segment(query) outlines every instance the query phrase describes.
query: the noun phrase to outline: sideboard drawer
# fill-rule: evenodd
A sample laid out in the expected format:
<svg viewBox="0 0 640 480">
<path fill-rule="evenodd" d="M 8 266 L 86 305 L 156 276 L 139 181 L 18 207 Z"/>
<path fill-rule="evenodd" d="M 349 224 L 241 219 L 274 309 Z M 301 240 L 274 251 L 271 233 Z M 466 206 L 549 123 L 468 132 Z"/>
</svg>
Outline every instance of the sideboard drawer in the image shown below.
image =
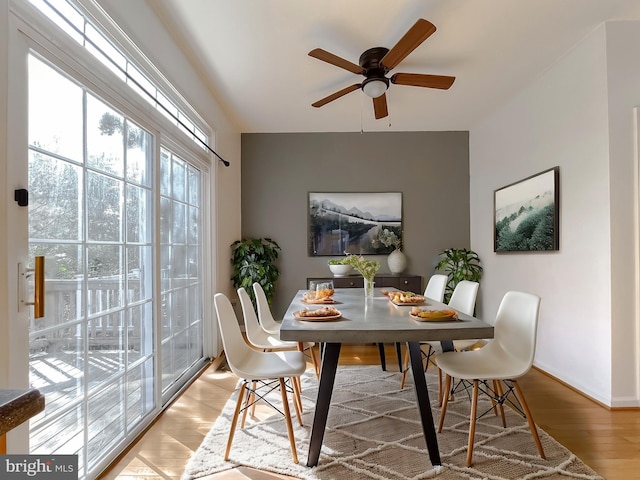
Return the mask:
<svg viewBox="0 0 640 480">
<path fill-rule="evenodd" d="M 375 287 L 393 287 L 400 290 L 411 291 L 415 293 L 422 293 L 422 277 L 417 275 L 407 275 L 381 274 L 374 277 Z M 321 277 L 307 278 L 307 289 L 311 281 L 321 280 L 332 280 L 335 288 L 363 288 L 364 284 L 362 275 L 349 275 L 342 277 Z"/>
</svg>

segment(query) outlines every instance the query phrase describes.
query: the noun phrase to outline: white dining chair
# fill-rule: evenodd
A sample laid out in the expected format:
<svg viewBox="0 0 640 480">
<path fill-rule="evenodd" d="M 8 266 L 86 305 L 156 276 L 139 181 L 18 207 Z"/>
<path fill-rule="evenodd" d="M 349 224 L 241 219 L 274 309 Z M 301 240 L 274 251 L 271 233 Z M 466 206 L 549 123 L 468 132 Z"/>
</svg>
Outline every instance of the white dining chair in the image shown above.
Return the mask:
<svg viewBox="0 0 640 480">
<path fill-rule="evenodd" d="M 445 293 L 446 286 L 448 281 L 448 276 L 441 274 L 433 274 L 430 278 L 425 289 L 424 294 L 425 297 L 434 300 L 438 302 L 443 302 Z"/>
<path fill-rule="evenodd" d="M 436 358 L 436 364 L 445 374 L 445 391 L 449 392 L 452 378 L 473 382 L 466 466 L 471 466 L 472 462 L 476 420 L 484 414 L 477 415 L 478 394 L 482 384 L 482 391 L 491 397 L 492 403 L 491 409 L 498 408 L 502 417 L 503 426 L 506 426 L 503 406 L 506 401 L 526 418 L 540 455 L 544 460 L 545 454 L 533 419 L 517 380 L 529 371 L 533 363 L 535 352 L 540 303 L 540 297 L 529 293 L 511 291 L 506 293 L 499 307 L 494 328 L 494 337 L 481 349 L 469 351 L 443 353 Z M 438 432 L 442 431 L 449 399 L 447 394 L 443 400 Z M 502 388 L 506 385 L 506 393 Z M 510 398 L 515 393 L 515 399 Z"/>
<path fill-rule="evenodd" d="M 448 306 L 464 314 L 473 316 L 475 308 L 479 286 L 478 282 L 463 280 L 457 283 L 449 301 Z M 440 342 L 422 342 L 421 345 L 428 345 L 428 350 L 426 354 L 426 361 L 425 372 L 430 362 L 437 367 L 434 362 L 435 355 L 442 352 Z M 441 371 L 438 368 L 438 396 L 439 404 L 442 404 L 444 394 L 445 390 L 443 388 Z M 406 354 L 401 383 L 401 388 L 403 388 L 408 368 L 409 356 Z M 473 344 L 477 341 L 473 339 Z M 443 297 L 444 295 L 444 286 L 443 288 Z"/>
<path fill-rule="evenodd" d="M 246 337 L 250 344 L 258 348 L 266 351 L 277 350 L 290 350 L 299 349 L 299 342 L 289 341 L 284 341 L 280 339 L 279 328 L 277 333 L 270 333 L 264 329 L 260 323 L 252 302 L 248 294 L 244 288 L 240 286 L 237 290 L 241 305 L 244 319 Z M 315 344 L 311 342 L 305 342 L 302 346 L 302 352 L 308 351 L 311 358 L 316 375 L 319 376 L 319 363 L 314 349 Z M 261 301 L 259 293 L 256 297 L 259 309 Z M 264 315 L 265 309 L 263 304 L 262 311 Z M 263 300 L 266 301 L 266 296 Z M 268 309 L 268 303 L 266 308 Z"/>
<path fill-rule="evenodd" d="M 298 458 L 290 412 L 285 379 L 299 378 L 304 372 L 306 368 L 306 361 L 302 352 L 296 351 L 260 352 L 250 347 L 244 340 L 233 308 L 229 300 L 224 294 L 219 293 L 214 296 L 214 303 L 216 311 L 226 359 L 231 371 L 242 380 L 234 414 L 231 422 L 227 444 L 224 456 L 225 461 L 229 459 L 232 443 L 240 412 L 244 409 L 245 413 L 249 407 L 259 399 L 265 398 L 270 392 L 274 390 L 273 383 L 277 381 L 281 393 L 282 407 L 285 418 L 293 461 L 298 464 Z M 292 380 L 291 384 L 295 395 L 299 396 L 298 384 Z M 296 401 L 294 405 L 299 421 L 302 425 L 301 414 Z M 263 395 L 259 390 L 261 386 L 265 388 L 267 393 Z"/>
<path fill-rule="evenodd" d="M 256 300 L 258 319 L 263 329 L 269 333 L 279 335 L 280 329 L 280 324 L 274 319 L 264 290 L 259 282 L 254 282 L 253 286 L 254 296 Z"/>
</svg>

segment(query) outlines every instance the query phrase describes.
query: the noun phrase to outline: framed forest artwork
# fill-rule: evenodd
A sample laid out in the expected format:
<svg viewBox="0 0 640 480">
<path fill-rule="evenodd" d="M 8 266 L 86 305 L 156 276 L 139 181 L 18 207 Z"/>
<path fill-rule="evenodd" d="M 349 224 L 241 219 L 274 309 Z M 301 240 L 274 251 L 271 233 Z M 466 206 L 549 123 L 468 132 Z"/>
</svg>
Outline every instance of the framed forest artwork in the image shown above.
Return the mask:
<svg viewBox="0 0 640 480">
<path fill-rule="evenodd" d="M 555 167 L 501 188 L 494 191 L 494 252 L 539 251 L 550 251 L 559 250 L 559 167 Z"/>
</svg>

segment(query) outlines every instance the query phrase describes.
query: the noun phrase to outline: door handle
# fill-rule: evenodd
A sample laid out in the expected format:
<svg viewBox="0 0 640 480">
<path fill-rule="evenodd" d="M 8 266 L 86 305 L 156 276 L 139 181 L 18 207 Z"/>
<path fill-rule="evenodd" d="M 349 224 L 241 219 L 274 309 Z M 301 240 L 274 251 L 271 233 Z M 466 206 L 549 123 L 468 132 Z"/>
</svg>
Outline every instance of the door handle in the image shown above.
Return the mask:
<svg viewBox="0 0 640 480">
<path fill-rule="evenodd" d="M 34 305 L 34 318 L 42 318 L 45 314 L 45 256 L 37 256 L 34 258 L 35 264 L 35 268 L 25 268 L 22 262 L 18 264 L 20 278 L 19 283 L 20 293 L 19 291 L 20 306 L 25 305 Z M 32 276 L 34 277 L 34 302 L 26 301 L 27 293 L 26 280 Z"/>
</svg>

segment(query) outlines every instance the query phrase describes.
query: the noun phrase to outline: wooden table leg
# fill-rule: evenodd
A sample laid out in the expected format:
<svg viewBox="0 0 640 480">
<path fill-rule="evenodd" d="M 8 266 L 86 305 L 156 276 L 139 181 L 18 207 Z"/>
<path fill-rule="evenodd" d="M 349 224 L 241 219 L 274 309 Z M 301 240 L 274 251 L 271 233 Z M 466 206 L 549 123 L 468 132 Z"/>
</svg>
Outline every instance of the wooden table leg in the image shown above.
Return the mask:
<svg viewBox="0 0 640 480">
<path fill-rule="evenodd" d="M 438 445 L 433 418 L 422 361 L 422 355 L 419 342 L 408 342 L 407 345 L 410 355 L 411 366 L 418 406 L 421 418 L 423 430 L 431 463 L 434 467 L 441 465 Z"/>
<path fill-rule="evenodd" d="M 323 349 L 323 353 L 321 363 L 321 368 L 317 398 L 312 429 L 309 444 L 309 451 L 308 455 L 307 466 L 312 467 L 317 465 L 323 440 L 332 392 L 335 379 L 341 345 L 340 343 L 326 343 Z"/>
</svg>

